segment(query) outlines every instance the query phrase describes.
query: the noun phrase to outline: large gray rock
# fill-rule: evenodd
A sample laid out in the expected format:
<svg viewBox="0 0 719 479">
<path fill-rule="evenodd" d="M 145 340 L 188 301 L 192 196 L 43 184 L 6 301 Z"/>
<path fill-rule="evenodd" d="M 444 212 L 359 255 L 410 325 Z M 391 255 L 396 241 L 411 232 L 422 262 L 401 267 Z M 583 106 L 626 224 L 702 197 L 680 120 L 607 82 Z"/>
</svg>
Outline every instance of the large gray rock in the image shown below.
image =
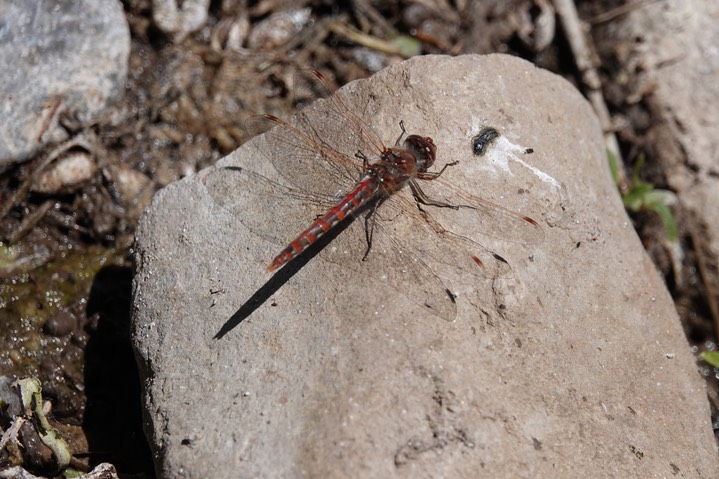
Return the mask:
<svg viewBox="0 0 719 479">
<path fill-rule="evenodd" d="M 451 185 L 536 218 L 542 231 L 513 230 L 498 220 L 496 230 L 471 214 L 452 224 L 453 231 L 502 255 L 512 267 L 501 276 L 483 275 L 462 264 L 451 243 L 436 241 L 413 213 L 388 207 L 366 262 L 361 262 L 363 223 L 357 220 L 301 268 L 291 264 L 271 277 L 265 265 L 318 213 L 300 193 L 276 197 L 251 171 L 309 188 L 323 180 L 303 177 L 301 171 L 277 175 L 270 162 L 249 143 L 212 168 L 159 191 L 137 234 L 137 274 L 134 287 L 134 344 L 144 378 L 148 433 L 162 477 L 536 477 L 581 476 L 644 477 L 681 475 L 715 477 L 719 470 L 705 393 L 670 298 L 632 228 L 610 178 L 599 125 L 585 99 L 564 80 L 514 57 L 496 56 L 417 57 L 343 88 L 340 95 L 353 111 L 367 118 L 386 143 L 394 142 L 402 118 L 409 132 L 432 136 L 439 146 L 438 165 L 459 160 L 442 178 Z M 484 125 L 496 127 L 502 135 L 483 157 L 472 154 L 472 139 Z M 426 208 L 444 225 L 456 212 Z M 447 305 L 437 288 L 455 292 L 457 305 Z M 476 250 L 492 268 L 492 257 L 477 245 Z M 411 265 L 413 247 L 421 257 L 420 266 Z M 319 103 L 311 114 L 321 115 L 328 103 Z M 284 216 L 277 205 L 295 204 Z M 398 193 L 411 205 L 409 190 Z"/>
<path fill-rule="evenodd" d="M 4 66 L 0 87 L 0 110 L 3 119 L 0 123 L 0 170 L 7 165 L 27 159 L 47 143 L 59 142 L 68 137 L 63 122 L 75 129 L 95 123 L 105 111 L 108 105 L 124 92 L 130 45 L 130 34 L 121 3 L 116 0 L 65 0 L 49 2 L 40 2 L 21 0 L 2 0 L 0 4 L 0 64 Z"/>
</svg>

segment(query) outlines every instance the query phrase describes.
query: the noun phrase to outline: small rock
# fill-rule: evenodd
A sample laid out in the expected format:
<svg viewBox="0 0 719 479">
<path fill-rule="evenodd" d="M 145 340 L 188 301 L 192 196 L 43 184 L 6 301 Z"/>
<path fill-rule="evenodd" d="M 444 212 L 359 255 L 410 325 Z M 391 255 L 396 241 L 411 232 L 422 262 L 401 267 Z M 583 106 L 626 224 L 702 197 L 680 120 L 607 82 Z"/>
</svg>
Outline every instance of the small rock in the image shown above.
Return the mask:
<svg viewBox="0 0 719 479">
<path fill-rule="evenodd" d="M 49 335 L 57 337 L 65 336 L 75 330 L 78 323 L 77 319 L 71 312 L 60 310 L 48 318 L 43 327 L 44 332 Z"/>
<path fill-rule="evenodd" d="M 164 32 L 173 36 L 175 41 L 179 42 L 189 34 L 202 28 L 206 22 L 208 17 L 209 0 L 187 0 L 183 1 L 175 0 L 153 0 L 153 19 L 158 28 Z"/>
<path fill-rule="evenodd" d="M 249 35 L 248 43 L 248 47 L 252 49 L 261 49 L 268 50 L 283 44 L 295 35 L 299 33 L 308 21 L 312 10 L 308 8 L 303 9 L 279 12 L 271 15 L 266 19 L 258 23 Z"/>
<path fill-rule="evenodd" d="M 40 176 L 39 180 L 31 187 L 32 191 L 46 194 L 65 193 L 70 193 L 74 191 L 85 182 L 94 177 L 98 170 L 96 163 L 91 155 L 85 152 L 73 152 L 59 160 Z"/>
</svg>

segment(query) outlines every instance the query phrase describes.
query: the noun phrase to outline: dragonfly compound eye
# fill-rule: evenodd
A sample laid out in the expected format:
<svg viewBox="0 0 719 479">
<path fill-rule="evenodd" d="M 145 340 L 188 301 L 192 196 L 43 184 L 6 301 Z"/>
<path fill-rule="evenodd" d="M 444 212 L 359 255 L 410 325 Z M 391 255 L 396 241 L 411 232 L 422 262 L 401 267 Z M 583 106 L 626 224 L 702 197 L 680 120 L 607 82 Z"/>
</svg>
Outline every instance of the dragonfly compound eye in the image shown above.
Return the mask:
<svg viewBox="0 0 719 479">
<path fill-rule="evenodd" d="M 437 148 L 433 141 L 430 137 L 423 137 L 416 135 L 409 135 L 404 143 L 404 148 L 412 152 L 416 155 L 418 160 L 426 165 L 426 168 L 430 167 L 435 161 L 436 153 Z"/>
</svg>

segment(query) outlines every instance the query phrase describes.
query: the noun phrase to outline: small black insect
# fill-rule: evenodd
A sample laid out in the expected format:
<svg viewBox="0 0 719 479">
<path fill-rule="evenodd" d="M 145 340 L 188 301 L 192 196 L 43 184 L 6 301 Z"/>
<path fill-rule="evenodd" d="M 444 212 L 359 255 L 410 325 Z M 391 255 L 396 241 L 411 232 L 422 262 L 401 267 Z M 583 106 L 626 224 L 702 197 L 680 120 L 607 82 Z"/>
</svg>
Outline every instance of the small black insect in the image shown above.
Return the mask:
<svg viewBox="0 0 719 479">
<path fill-rule="evenodd" d="M 484 154 L 487 148 L 499 135 L 498 131 L 491 127 L 484 127 L 473 139 L 472 147 L 474 155 L 480 156 Z"/>
</svg>

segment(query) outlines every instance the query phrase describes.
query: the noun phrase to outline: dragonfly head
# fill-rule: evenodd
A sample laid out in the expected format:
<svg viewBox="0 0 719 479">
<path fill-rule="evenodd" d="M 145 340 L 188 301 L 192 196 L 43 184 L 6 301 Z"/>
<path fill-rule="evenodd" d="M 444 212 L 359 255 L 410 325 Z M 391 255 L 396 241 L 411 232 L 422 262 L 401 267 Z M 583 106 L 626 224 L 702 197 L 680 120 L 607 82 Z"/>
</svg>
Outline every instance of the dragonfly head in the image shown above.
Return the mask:
<svg viewBox="0 0 719 479">
<path fill-rule="evenodd" d="M 414 154 L 417 160 L 417 170 L 423 172 L 429 169 L 435 161 L 436 157 L 437 147 L 431 137 L 422 137 L 418 135 L 409 135 L 404 142 L 403 147 Z"/>
</svg>

